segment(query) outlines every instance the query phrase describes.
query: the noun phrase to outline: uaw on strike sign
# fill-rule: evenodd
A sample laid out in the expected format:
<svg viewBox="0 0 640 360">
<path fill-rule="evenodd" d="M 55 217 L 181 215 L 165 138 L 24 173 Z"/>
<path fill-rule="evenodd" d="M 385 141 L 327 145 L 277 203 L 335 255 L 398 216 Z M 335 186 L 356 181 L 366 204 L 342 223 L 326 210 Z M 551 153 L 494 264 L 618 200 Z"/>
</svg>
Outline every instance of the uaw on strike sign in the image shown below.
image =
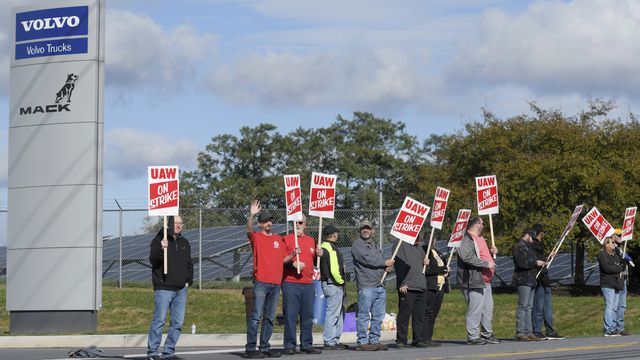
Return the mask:
<svg viewBox="0 0 640 360">
<path fill-rule="evenodd" d="M 334 218 L 335 200 L 335 193 L 337 176 L 314 172 L 312 172 L 309 207 L 309 215 L 326 218 Z"/>
<path fill-rule="evenodd" d="M 401 240 L 413 245 L 430 210 L 429 207 L 409 197 L 406 197 L 392 227 L 390 234 Z"/>
<path fill-rule="evenodd" d="M 300 177 L 297 173 L 296 175 L 284 175 L 285 189 L 285 195 L 287 215 L 287 221 L 291 221 L 302 220 L 302 205 L 301 200 Z"/>
<path fill-rule="evenodd" d="M 149 216 L 177 216 L 179 211 L 179 174 L 177 166 L 148 166 L 148 212 Z"/>
<path fill-rule="evenodd" d="M 449 195 L 450 195 L 450 190 L 441 187 L 437 187 L 434 199 L 433 208 L 431 216 L 430 224 L 432 228 L 440 229 L 441 231 L 443 223 Z"/>
<path fill-rule="evenodd" d="M 449 247 L 456 248 L 460 247 L 462 241 L 466 232 L 467 226 L 471 213 L 471 209 L 460 209 L 458 213 L 457 219 L 452 232 L 449 242 L 447 246 Z"/>
<path fill-rule="evenodd" d="M 631 207 L 626 209 L 625 214 L 622 231 L 621 240 L 623 241 L 627 241 L 632 239 L 633 235 L 634 224 L 637 211 L 637 207 Z"/>
<path fill-rule="evenodd" d="M 478 215 L 490 215 L 499 213 L 498 192 L 498 187 L 495 174 L 490 176 L 476 177 L 477 201 Z"/>
<path fill-rule="evenodd" d="M 595 206 L 582 218 L 582 221 L 587 227 L 596 239 L 602 244 L 605 238 L 611 236 L 615 231 L 613 227 L 610 224 L 598 210 Z"/>
</svg>

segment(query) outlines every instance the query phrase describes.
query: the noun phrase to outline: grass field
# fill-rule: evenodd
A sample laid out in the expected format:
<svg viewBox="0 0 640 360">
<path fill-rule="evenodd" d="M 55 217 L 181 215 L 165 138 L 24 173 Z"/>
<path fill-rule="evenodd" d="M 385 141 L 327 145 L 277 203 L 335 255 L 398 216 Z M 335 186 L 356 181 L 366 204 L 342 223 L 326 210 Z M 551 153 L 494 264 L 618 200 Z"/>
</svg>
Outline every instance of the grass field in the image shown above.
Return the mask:
<svg viewBox="0 0 640 360">
<path fill-rule="evenodd" d="M 244 298 L 240 289 L 209 289 L 205 290 L 190 290 L 185 321 L 185 332 L 190 328 L 191 323 L 196 323 L 198 333 L 244 333 L 246 328 Z M 147 332 L 153 309 L 153 292 L 152 288 L 130 287 L 121 289 L 104 286 L 103 291 L 103 308 L 99 313 L 98 334 L 143 334 Z M 600 336 L 602 332 L 603 301 L 601 296 L 586 296 L 576 297 L 555 295 L 553 299 L 556 328 L 565 336 Z M 439 339 L 465 339 L 464 316 L 466 309 L 462 295 L 457 289 L 446 295 L 437 323 L 434 338 Z M 498 337 L 513 337 L 515 330 L 515 310 L 517 298 L 516 294 L 494 294 L 495 304 L 493 326 Z M 640 296 L 629 294 L 628 299 L 627 312 L 625 318 L 627 330 L 633 333 L 640 333 Z M 397 313 L 397 295 L 395 290 L 388 289 L 387 312 Z M 0 328 L 2 335 L 8 335 L 8 315 L 6 311 L 0 314 Z M 5 309 L 6 289 L 4 283 L 0 287 L 0 307 Z M 350 288 L 348 292 L 348 304 L 356 301 L 355 289 Z M 283 332 L 282 326 L 277 326 L 275 332 Z M 321 331 L 319 327 L 313 331 Z M 277 313 L 281 313 L 280 306 Z"/>
</svg>

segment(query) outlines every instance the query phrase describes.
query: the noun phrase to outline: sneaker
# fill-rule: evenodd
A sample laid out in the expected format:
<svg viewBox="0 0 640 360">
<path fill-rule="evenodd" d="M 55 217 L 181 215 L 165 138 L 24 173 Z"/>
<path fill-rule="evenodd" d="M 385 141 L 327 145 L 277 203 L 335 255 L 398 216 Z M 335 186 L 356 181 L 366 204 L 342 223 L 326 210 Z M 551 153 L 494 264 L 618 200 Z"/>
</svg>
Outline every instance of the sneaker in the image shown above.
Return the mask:
<svg viewBox="0 0 640 360">
<path fill-rule="evenodd" d="M 264 358 L 265 356 L 262 352 L 255 350 L 251 351 L 246 351 L 242 356 L 243 358 L 258 359 Z"/>
<path fill-rule="evenodd" d="M 605 332 L 604 335 L 606 337 L 614 337 L 621 336 L 620 333 L 616 332 Z"/>
<path fill-rule="evenodd" d="M 480 338 L 475 338 L 473 339 L 467 339 L 467 344 L 472 345 L 485 345 L 486 343 L 486 341 L 484 339 Z"/>
<path fill-rule="evenodd" d="M 185 360 L 185 359 L 174 354 L 170 355 L 163 355 L 162 359 L 165 360 Z"/>
<path fill-rule="evenodd" d="M 540 341 L 543 340 L 535 335 L 532 334 L 527 336 L 528 337 L 530 341 Z"/>
<path fill-rule="evenodd" d="M 541 340 L 548 340 L 548 337 L 545 336 L 539 333 L 534 333 L 533 335 L 540 339 Z"/>
<path fill-rule="evenodd" d="M 163 358 L 163 356 L 159 354 L 155 354 L 153 355 L 147 355 L 146 360 L 162 360 Z"/>
<path fill-rule="evenodd" d="M 556 333 L 547 334 L 546 338 L 550 340 L 560 340 L 565 339 L 565 337 L 556 332 Z"/>
<path fill-rule="evenodd" d="M 631 336 L 632 334 L 624 330 L 617 332 L 622 336 Z"/>
<path fill-rule="evenodd" d="M 289 348 L 285 349 L 282 353 L 284 355 L 295 355 L 296 353 L 295 348 Z"/>
<path fill-rule="evenodd" d="M 439 343 L 431 341 L 427 341 L 426 344 L 430 347 L 439 347 L 442 345 Z"/>
<path fill-rule="evenodd" d="M 381 350 L 385 351 L 388 350 L 388 346 L 384 344 L 380 343 L 375 343 L 377 344 L 373 344 L 376 348 L 376 350 Z"/>
<path fill-rule="evenodd" d="M 485 336 L 481 336 L 482 340 L 483 340 L 487 343 L 494 344 L 499 344 L 500 342 L 500 340 L 496 338 L 494 334 L 492 333 L 491 332 L 490 336 L 486 337 Z"/>
<path fill-rule="evenodd" d="M 395 347 L 399 349 L 405 348 L 409 348 L 409 345 L 407 343 L 403 342 L 396 342 Z"/>
<path fill-rule="evenodd" d="M 345 350 L 349 348 L 349 346 L 345 344 L 339 343 L 334 345 L 330 345 L 325 343 L 323 347 L 324 350 Z"/>
<path fill-rule="evenodd" d="M 315 348 L 311 347 L 311 348 L 300 349 L 300 352 L 306 354 L 321 354 L 322 352 L 322 350 Z"/>
<path fill-rule="evenodd" d="M 516 341 L 520 341 L 525 342 L 532 341 L 530 337 L 526 335 L 518 335 L 520 336 L 516 336 Z"/>
<path fill-rule="evenodd" d="M 357 351 L 377 351 L 378 349 L 379 348 L 375 345 L 377 344 L 372 344 L 366 343 L 368 344 L 358 344 L 356 348 Z"/>
<path fill-rule="evenodd" d="M 265 357 L 272 358 L 277 358 L 281 357 L 281 353 L 274 351 L 270 349 L 266 351 L 263 351 L 262 353 Z"/>
<path fill-rule="evenodd" d="M 429 343 L 420 341 L 421 342 L 417 342 L 411 343 L 412 348 L 413 347 L 420 348 L 426 348 L 430 346 L 427 344 Z"/>
</svg>

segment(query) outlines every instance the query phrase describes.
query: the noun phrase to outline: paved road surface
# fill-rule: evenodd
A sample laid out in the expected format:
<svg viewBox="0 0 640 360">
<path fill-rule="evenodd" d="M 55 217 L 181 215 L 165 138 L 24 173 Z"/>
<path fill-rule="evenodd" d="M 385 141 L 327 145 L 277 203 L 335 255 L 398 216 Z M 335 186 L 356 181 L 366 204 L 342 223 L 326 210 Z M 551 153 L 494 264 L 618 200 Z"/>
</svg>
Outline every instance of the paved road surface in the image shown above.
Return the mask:
<svg viewBox="0 0 640 360">
<path fill-rule="evenodd" d="M 608 360 L 621 359 L 640 359 L 640 336 L 629 336 L 625 337 L 606 338 L 602 337 L 592 338 L 582 338 L 526 343 L 504 340 L 501 344 L 476 346 L 467 345 L 460 341 L 442 341 L 442 347 L 422 349 L 415 348 L 401 349 L 391 348 L 387 351 L 363 352 L 353 350 L 337 351 L 326 351 L 319 355 L 308 355 L 298 354 L 294 356 L 284 356 L 279 359 L 287 359 L 328 360 L 332 359 L 367 360 L 409 360 L 464 359 L 502 359 L 506 360 L 527 359 L 533 360 L 542 359 L 576 359 L 587 360 L 604 359 Z M 75 349 L 59 348 L 42 348 L 40 349 L 0 349 L 0 359 L 7 360 L 61 360 L 67 358 L 67 352 Z M 228 360 L 239 360 L 243 349 L 239 348 L 179 348 L 178 354 L 189 360 L 209 360 L 213 359 Z M 109 355 L 119 355 L 131 359 L 144 359 L 145 348 L 101 348 Z"/>
</svg>

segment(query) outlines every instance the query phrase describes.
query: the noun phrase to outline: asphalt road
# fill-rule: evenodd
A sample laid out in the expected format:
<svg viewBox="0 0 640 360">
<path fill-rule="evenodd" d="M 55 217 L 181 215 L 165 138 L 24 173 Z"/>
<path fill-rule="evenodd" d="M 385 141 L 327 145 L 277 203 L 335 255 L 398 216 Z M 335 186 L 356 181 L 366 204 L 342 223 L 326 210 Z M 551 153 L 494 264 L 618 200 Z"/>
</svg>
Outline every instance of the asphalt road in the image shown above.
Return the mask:
<svg viewBox="0 0 640 360">
<path fill-rule="evenodd" d="M 586 360 L 605 359 L 609 360 L 620 359 L 640 359 L 640 336 L 628 336 L 608 338 L 603 337 L 591 338 L 582 338 L 524 343 L 504 339 L 501 344 L 491 345 L 467 345 L 460 341 L 443 341 L 441 347 L 422 349 L 415 348 L 399 349 L 391 348 L 387 351 L 365 352 L 352 350 L 336 351 L 326 351 L 318 355 L 307 355 L 299 354 L 292 356 L 284 356 L 279 359 L 305 359 L 312 360 L 347 359 L 351 360 L 364 359 L 368 360 L 385 359 L 411 360 L 450 359 L 503 359 L 507 360 L 526 359 L 534 360 L 541 359 L 577 359 Z M 7 360 L 58 360 L 67 359 L 67 351 L 76 349 L 58 348 L 40 348 L 38 349 L 0 349 L 0 359 Z M 178 348 L 178 354 L 188 360 L 208 360 L 215 359 L 226 360 L 231 359 L 238 360 L 244 349 L 238 348 Z M 101 348 L 108 355 L 118 355 L 130 359 L 144 359 L 145 349 L 141 348 Z"/>
</svg>

